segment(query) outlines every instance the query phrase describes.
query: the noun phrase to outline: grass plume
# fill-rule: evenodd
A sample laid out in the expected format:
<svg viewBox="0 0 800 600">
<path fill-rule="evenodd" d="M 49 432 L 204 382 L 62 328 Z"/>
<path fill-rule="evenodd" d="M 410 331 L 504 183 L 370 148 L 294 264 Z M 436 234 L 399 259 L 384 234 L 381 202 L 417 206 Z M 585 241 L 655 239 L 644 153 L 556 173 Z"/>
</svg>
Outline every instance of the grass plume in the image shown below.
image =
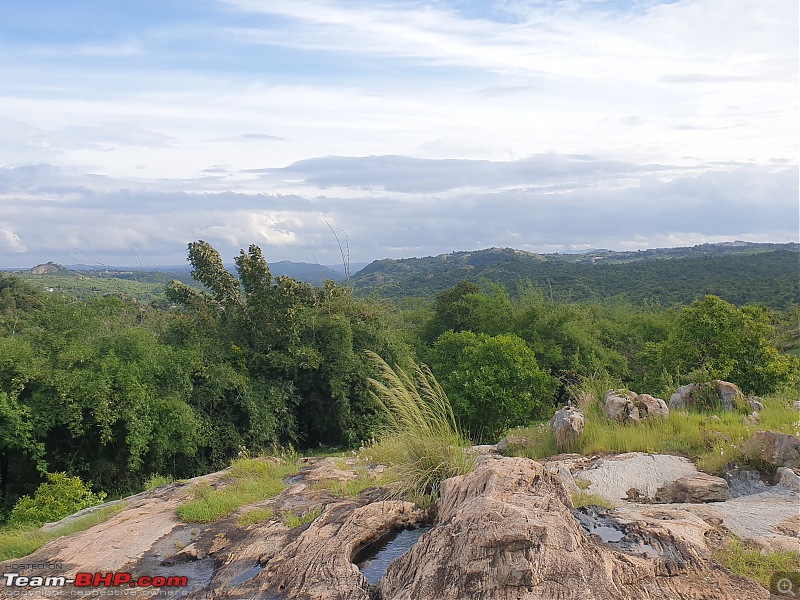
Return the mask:
<svg viewBox="0 0 800 600">
<path fill-rule="evenodd" d="M 380 371 L 381 379 L 370 379 L 373 398 L 386 415 L 388 424 L 384 429 L 378 432 L 378 442 L 369 451 L 370 459 L 389 465 L 399 485 L 400 493 L 408 497 L 418 498 L 438 493 L 441 481 L 452 476 L 466 474 L 475 468 L 475 457 L 465 449 L 470 444 L 457 426 L 449 400 L 431 372 L 425 365 L 418 366 L 413 378 L 399 367 L 392 368 L 376 354 L 368 351 L 367 354 Z"/>
</svg>

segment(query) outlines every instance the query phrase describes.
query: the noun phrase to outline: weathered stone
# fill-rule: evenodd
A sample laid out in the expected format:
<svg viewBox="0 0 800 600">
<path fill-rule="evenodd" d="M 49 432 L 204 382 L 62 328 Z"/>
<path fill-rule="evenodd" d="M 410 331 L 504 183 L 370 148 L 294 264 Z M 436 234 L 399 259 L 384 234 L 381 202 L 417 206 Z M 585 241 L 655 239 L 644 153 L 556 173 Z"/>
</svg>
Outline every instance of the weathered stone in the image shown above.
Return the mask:
<svg viewBox="0 0 800 600">
<path fill-rule="evenodd" d="M 638 394 L 635 399 L 635 403 L 639 410 L 640 418 L 649 418 L 655 416 L 666 418 L 669 414 L 669 409 L 663 399 L 655 398 L 648 394 Z"/>
<path fill-rule="evenodd" d="M 585 417 L 580 411 L 571 407 L 564 407 L 555 413 L 549 424 L 554 432 L 557 447 L 560 451 L 568 448 L 573 443 L 583 434 L 585 423 Z"/>
<path fill-rule="evenodd" d="M 722 405 L 725 410 L 735 410 L 746 404 L 746 398 L 738 386 L 732 383 L 720 380 L 714 380 L 713 383 L 715 389 L 720 398 Z"/>
<path fill-rule="evenodd" d="M 760 413 L 766 409 L 763 404 L 758 397 L 749 397 L 748 400 L 749 405 L 752 410 Z"/>
<path fill-rule="evenodd" d="M 599 600 L 665 600 L 669 598 L 700 598 L 718 600 L 740 597 L 767 599 L 769 593 L 754 582 L 733 575 L 715 565 L 700 547 L 685 541 L 654 520 L 644 530 L 634 523 L 625 525 L 629 534 L 641 542 L 628 550 L 610 546 L 584 529 L 570 509 L 570 498 L 558 479 L 533 460 L 487 457 L 471 474 L 446 480 L 436 505 L 437 521 L 413 548 L 391 563 L 378 586 L 381 598 L 396 600 L 526 600 L 558 598 L 562 600 L 594 599 Z"/>
<path fill-rule="evenodd" d="M 747 454 L 765 461 L 773 465 L 787 467 L 794 469 L 800 468 L 800 438 L 787 434 L 778 433 L 771 431 L 757 431 L 744 446 L 744 450 Z"/>
<path fill-rule="evenodd" d="M 497 449 L 501 454 L 507 453 L 512 448 L 524 448 L 528 447 L 532 444 L 531 440 L 523 436 L 515 434 L 509 434 L 495 445 Z"/>
<path fill-rule="evenodd" d="M 721 478 L 698 472 L 697 474 L 682 477 L 657 489 L 654 500 L 660 503 L 696 503 L 715 502 L 727 500 L 729 496 L 729 489 L 727 481 Z"/>
<path fill-rule="evenodd" d="M 794 401 L 793 404 L 795 410 L 800 411 L 800 401 Z"/>
<path fill-rule="evenodd" d="M 739 388 L 735 384 L 719 380 L 704 384 L 692 383 L 680 387 L 670 396 L 669 408 L 676 410 L 689 410 L 701 407 L 708 403 L 719 404 L 719 408 L 726 410 L 736 410 L 746 404 L 746 398 Z"/>
<path fill-rule="evenodd" d="M 627 390 L 610 390 L 606 393 L 604 406 L 605 412 L 609 419 L 618 421 L 623 423 L 634 421 L 638 421 L 640 418 L 639 410 L 635 404 L 636 394 Z"/>
<path fill-rule="evenodd" d="M 800 493 L 800 474 L 798 474 L 797 470 L 786 467 L 779 467 L 776 472 L 776 483 L 784 485 L 795 492 Z"/>
</svg>

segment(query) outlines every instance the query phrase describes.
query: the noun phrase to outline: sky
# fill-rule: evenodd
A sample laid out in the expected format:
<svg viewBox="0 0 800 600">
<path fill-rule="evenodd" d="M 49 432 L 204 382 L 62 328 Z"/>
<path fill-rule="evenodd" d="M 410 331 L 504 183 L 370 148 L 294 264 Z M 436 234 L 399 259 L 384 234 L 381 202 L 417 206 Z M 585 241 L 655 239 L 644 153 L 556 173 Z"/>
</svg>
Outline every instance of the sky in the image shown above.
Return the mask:
<svg viewBox="0 0 800 600">
<path fill-rule="evenodd" d="M 544 253 L 605 248 L 627 250 L 740 240 L 759 242 L 799 241 L 798 2 L 794 0 L 335 0 L 82 0 L 3 3 L 0 35 L 0 267 L 28 267 L 50 260 L 64 264 L 159 265 L 186 263 L 186 243 L 203 238 L 219 250 L 226 262 L 252 243 L 261 246 L 268 261 L 341 263 L 340 244 L 354 263 L 502 246 Z"/>
</svg>

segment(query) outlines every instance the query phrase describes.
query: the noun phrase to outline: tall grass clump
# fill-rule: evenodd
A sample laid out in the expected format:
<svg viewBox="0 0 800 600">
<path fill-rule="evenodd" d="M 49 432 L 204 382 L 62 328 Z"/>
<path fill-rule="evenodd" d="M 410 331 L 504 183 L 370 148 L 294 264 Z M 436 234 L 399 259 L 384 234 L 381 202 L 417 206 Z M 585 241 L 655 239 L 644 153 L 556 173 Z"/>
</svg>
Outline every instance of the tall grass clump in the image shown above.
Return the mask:
<svg viewBox="0 0 800 600">
<path fill-rule="evenodd" d="M 378 442 L 369 449 L 369 458 L 388 465 L 397 481 L 400 495 L 416 499 L 438 495 L 441 482 L 447 478 L 468 473 L 475 468 L 475 456 L 467 451 L 468 441 L 457 426 L 449 400 L 431 372 L 425 365 L 417 366 L 413 379 L 399 367 L 392 368 L 378 355 L 368 351 L 367 354 L 380 371 L 380 380 L 369 378 L 372 397 L 385 414 L 387 423 L 378 433 Z"/>
</svg>

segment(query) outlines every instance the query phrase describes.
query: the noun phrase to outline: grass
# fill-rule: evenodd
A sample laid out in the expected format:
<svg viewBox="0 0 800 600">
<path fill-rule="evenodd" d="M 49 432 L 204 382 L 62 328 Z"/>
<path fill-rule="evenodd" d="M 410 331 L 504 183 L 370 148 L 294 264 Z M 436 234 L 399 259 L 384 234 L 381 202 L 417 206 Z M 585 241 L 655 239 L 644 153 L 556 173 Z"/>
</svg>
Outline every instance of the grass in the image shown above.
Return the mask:
<svg viewBox="0 0 800 600">
<path fill-rule="evenodd" d="M 258 458 L 236 459 L 226 477 L 227 486 L 221 489 L 214 489 L 207 483 L 197 484 L 191 489 L 193 498 L 178 508 L 178 514 L 184 522 L 207 523 L 216 521 L 227 516 L 240 507 L 276 496 L 285 488 L 284 478 L 297 473 L 296 465 L 283 463 L 279 464 Z"/>
<path fill-rule="evenodd" d="M 237 526 L 241 527 L 245 527 L 263 522 L 274 518 L 275 514 L 273 510 L 268 508 L 254 508 L 239 517 L 236 522 Z"/>
<path fill-rule="evenodd" d="M 320 481 L 314 484 L 313 489 L 330 491 L 335 498 L 356 498 L 363 490 L 384 485 L 390 481 L 384 474 L 375 475 L 363 470 L 358 470 L 358 479 L 342 481 L 333 479 Z"/>
<path fill-rule="evenodd" d="M 116 504 L 100 509 L 55 529 L 47 531 L 32 526 L 24 527 L 11 527 L 0 529 L 0 561 L 23 557 L 35 551 L 48 542 L 52 540 L 88 529 L 107 520 L 127 507 L 126 503 L 121 502 Z"/>
<path fill-rule="evenodd" d="M 392 369 L 376 354 L 367 352 L 381 372 L 381 380 L 370 379 L 373 397 L 386 415 L 388 424 L 378 435 L 378 442 L 363 452 L 365 457 L 375 462 L 389 465 L 387 476 L 397 482 L 399 495 L 411 498 L 420 498 L 438 494 L 441 481 L 447 478 L 468 473 L 475 468 L 475 457 L 467 451 L 468 441 L 456 425 L 451 406 L 444 392 L 426 366 L 418 367 L 412 380 L 401 368 Z"/>
<path fill-rule="evenodd" d="M 574 508 L 579 508 L 585 506 L 592 505 L 601 506 L 609 509 L 613 508 L 612 504 L 607 500 L 595 494 L 580 492 L 576 492 L 572 494 L 572 500 Z"/>
<path fill-rule="evenodd" d="M 664 453 L 686 456 L 696 460 L 699 468 L 710 473 L 720 473 L 732 459 L 756 467 L 764 466 L 745 452 L 743 446 L 757 429 L 793 434 L 798 432 L 798 413 L 791 405 L 791 398 L 787 395 L 762 398 L 765 409 L 761 414 L 761 422 L 757 424 L 745 423 L 741 412 L 723 411 L 715 419 L 709 414 L 672 411 L 666 419 L 652 418 L 638 423 L 624 424 L 608 420 L 605 416 L 602 404 L 593 393 L 582 397 L 581 408 L 587 418 L 584 433 L 567 451 L 588 455 L 631 452 Z M 515 430 L 514 434 L 528 438 L 532 445 L 525 447 L 510 448 L 512 454 L 538 459 L 557 454 L 554 436 L 548 425 L 544 424 L 530 428 Z"/>
<path fill-rule="evenodd" d="M 289 510 L 281 512 L 281 520 L 287 527 L 292 528 L 298 527 L 312 522 L 323 513 L 323 507 L 319 506 L 299 514 Z"/>
<path fill-rule="evenodd" d="M 740 575 L 757 580 L 764 588 L 769 589 L 770 579 L 775 572 L 796 572 L 800 563 L 800 553 L 792 551 L 783 551 L 779 550 L 767 551 L 755 548 L 748 548 L 741 540 L 735 539 L 729 548 L 714 552 L 714 559 L 734 573 Z"/>
</svg>

